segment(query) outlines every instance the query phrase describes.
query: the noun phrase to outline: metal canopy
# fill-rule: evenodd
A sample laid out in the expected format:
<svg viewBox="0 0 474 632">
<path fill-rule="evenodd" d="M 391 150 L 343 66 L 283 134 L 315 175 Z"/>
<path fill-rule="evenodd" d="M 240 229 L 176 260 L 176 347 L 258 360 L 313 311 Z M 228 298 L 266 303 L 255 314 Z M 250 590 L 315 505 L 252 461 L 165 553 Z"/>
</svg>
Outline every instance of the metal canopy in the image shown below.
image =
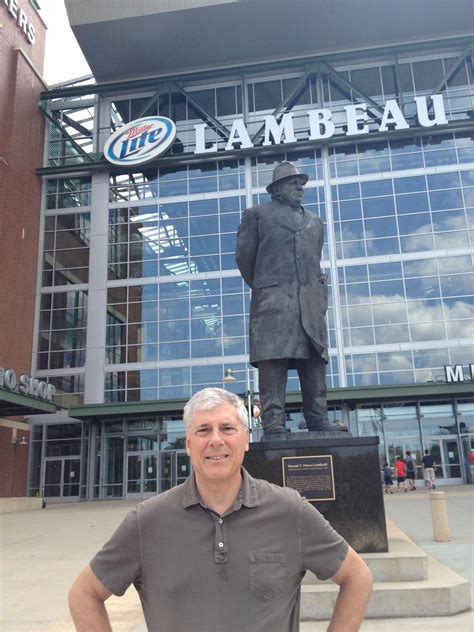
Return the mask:
<svg viewBox="0 0 474 632">
<path fill-rule="evenodd" d="M 328 390 L 328 402 L 335 404 L 344 402 L 349 403 L 363 401 L 367 403 L 385 400 L 394 401 L 408 401 L 416 399 L 427 399 L 453 397 L 469 397 L 474 395 L 474 382 L 466 382 L 462 383 L 433 383 L 400 385 L 341 388 Z M 114 418 L 121 418 L 129 416 L 140 417 L 140 416 L 181 414 L 188 399 L 180 400 L 163 400 L 106 404 L 91 404 L 73 407 L 68 410 L 69 417 L 86 420 Z M 287 406 L 301 405 L 301 392 L 287 393 L 286 402 Z"/>
<path fill-rule="evenodd" d="M 293 0 L 289 2 L 274 0 L 149 0 L 134 4 L 126 0 L 102 0 L 98 3 L 87 0 L 65 0 L 72 29 L 98 82 L 207 68 L 229 67 L 264 59 L 271 60 L 343 51 L 363 50 L 372 47 L 430 39 L 437 40 L 463 34 L 472 36 L 472 0 L 458 0 L 454 3 L 443 0 L 382 2 L 378 0 Z"/>
<path fill-rule="evenodd" d="M 0 417 L 22 416 L 26 416 L 38 414 L 54 414 L 57 410 L 56 404 L 25 395 L 2 388 L 0 388 Z"/>
</svg>

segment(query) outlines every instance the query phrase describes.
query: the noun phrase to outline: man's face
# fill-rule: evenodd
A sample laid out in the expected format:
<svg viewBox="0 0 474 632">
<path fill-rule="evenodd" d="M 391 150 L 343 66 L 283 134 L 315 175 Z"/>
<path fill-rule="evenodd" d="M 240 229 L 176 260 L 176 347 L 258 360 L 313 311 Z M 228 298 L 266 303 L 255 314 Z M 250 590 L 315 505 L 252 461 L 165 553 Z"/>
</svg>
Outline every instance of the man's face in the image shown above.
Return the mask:
<svg viewBox="0 0 474 632">
<path fill-rule="evenodd" d="M 278 185 L 278 192 L 281 198 L 285 201 L 292 206 L 299 206 L 302 200 L 304 192 L 304 187 L 302 179 L 297 176 L 289 178 L 286 179 Z"/>
<path fill-rule="evenodd" d="M 212 481 L 235 482 L 240 476 L 240 469 L 245 453 L 248 449 L 248 431 L 242 424 L 233 405 L 223 405 L 212 409 L 195 413 L 186 438 L 186 444 L 187 454 L 190 456 L 198 484 Z"/>
</svg>

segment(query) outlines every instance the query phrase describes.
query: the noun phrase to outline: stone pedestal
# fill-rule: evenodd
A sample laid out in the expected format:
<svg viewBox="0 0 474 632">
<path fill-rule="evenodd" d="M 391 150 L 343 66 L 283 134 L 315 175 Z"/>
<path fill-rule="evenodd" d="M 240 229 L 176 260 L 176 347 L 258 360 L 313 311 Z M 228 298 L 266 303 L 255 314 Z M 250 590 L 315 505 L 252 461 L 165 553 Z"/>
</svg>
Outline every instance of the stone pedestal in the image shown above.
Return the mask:
<svg viewBox="0 0 474 632">
<path fill-rule="evenodd" d="M 287 484 L 292 471 L 296 475 L 301 472 L 305 477 L 300 479 L 302 488 L 313 491 L 303 493 L 309 500 L 310 496 L 325 499 L 310 501 L 358 553 L 386 552 L 388 547 L 378 447 L 379 437 L 356 438 L 332 433 L 298 433 L 252 443 L 244 461 L 244 466 L 252 476 L 283 486 L 284 482 L 283 463 Z M 296 479 L 293 475 L 289 486 L 293 486 Z"/>
</svg>

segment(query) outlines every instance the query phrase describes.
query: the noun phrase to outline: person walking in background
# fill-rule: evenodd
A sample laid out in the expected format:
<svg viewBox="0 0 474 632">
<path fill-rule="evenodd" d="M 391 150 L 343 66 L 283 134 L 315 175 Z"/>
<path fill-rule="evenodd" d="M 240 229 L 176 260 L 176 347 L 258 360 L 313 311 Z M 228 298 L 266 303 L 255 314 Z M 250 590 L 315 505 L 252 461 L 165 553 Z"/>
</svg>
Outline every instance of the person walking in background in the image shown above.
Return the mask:
<svg viewBox="0 0 474 632">
<path fill-rule="evenodd" d="M 424 454 L 422 461 L 423 474 L 425 483 L 428 489 L 435 489 L 435 477 L 436 463 L 432 454 L 431 454 L 429 449 L 425 449 Z"/>
<path fill-rule="evenodd" d="M 416 481 L 416 466 L 414 461 L 411 455 L 411 452 L 407 450 L 406 453 L 406 457 L 404 461 L 406 466 L 406 474 L 408 483 L 411 491 L 416 490 L 415 479 Z"/>
<path fill-rule="evenodd" d="M 383 467 L 383 475 L 385 487 L 385 493 L 388 493 L 393 494 L 392 486 L 393 484 L 392 474 L 392 470 L 389 464 L 390 463 L 384 462 Z"/>
<path fill-rule="evenodd" d="M 407 487 L 406 478 L 406 466 L 404 461 L 397 454 L 394 466 L 395 468 L 395 472 L 397 479 L 397 491 L 400 492 L 401 490 L 401 484 L 403 484 L 404 490 L 406 492 L 408 491 Z"/>
</svg>

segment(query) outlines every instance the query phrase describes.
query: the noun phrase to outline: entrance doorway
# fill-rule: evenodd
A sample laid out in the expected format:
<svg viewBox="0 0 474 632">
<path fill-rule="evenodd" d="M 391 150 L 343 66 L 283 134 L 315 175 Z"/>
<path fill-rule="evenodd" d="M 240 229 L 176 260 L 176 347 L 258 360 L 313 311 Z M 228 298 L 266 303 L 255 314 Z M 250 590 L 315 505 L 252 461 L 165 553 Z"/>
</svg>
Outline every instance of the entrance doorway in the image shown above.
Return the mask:
<svg viewBox="0 0 474 632">
<path fill-rule="evenodd" d="M 436 484 L 461 484 L 463 483 L 460 459 L 460 453 L 458 437 L 454 435 L 449 436 L 438 437 L 426 437 L 424 442 L 425 444 L 425 449 L 429 449 L 435 460 L 437 466 L 436 471 Z"/>
<path fill-rule="evenodd" d="M 63 501 L 68 500 L 75 501 L 79 499 L 80 493 L 80 459 L 76 457 L 47 458 L 45 460 L 43 492 L 44 497 L 51 501 Z"/>
<path fill-rule="evenodd" d="M 126 498 L 144 498 L 156 495 L 157 491 L 157 453 L 153 451 L 143 451 L 139 452 L 128 452 L 126 466 Z"/>
<path fill-rule="evenodd" d="M 160 453 L 160 492 L 162 492 L 184 482 L 189 475 L 191 470 L 190 460 L 185 450 L 168 450 Z"/>
</svg>

